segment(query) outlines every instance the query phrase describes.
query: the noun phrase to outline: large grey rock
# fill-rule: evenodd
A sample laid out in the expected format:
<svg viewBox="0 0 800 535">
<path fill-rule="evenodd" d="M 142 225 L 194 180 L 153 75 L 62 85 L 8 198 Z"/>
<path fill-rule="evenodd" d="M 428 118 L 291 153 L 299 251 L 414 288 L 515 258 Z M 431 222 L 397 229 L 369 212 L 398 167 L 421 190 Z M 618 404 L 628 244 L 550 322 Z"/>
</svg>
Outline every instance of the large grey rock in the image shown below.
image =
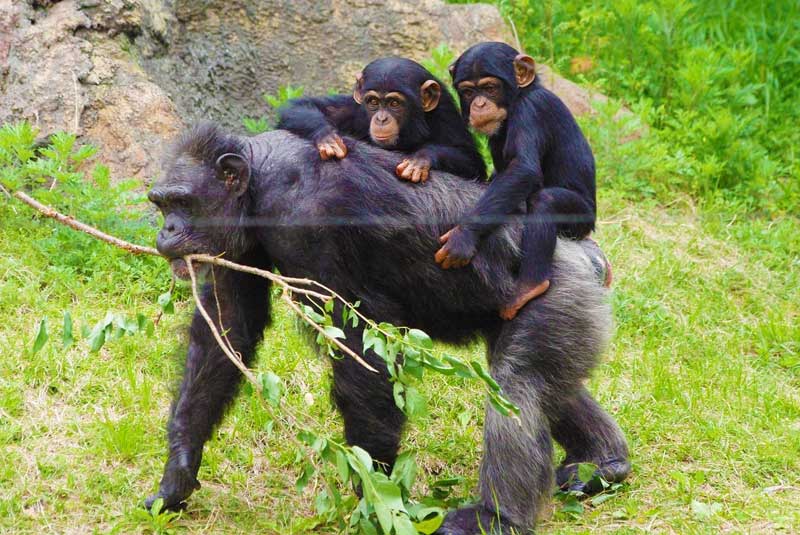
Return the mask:
<svg viewBox="0 0 800 535">
<path fill-rule="evenodd" d="M 43 137 L 59 129 L 74 132 L 100 148 L 100 159 L 110 165 L 114 176 L 148 179 L 156 176 L 163 146 L 185 123 L 207 118 L 241 131 L 241 118 L 268 113 L 261 96 L 289 83 L 304 86 L 309 94 L 322 94 L 329 90 L 350 91 L 355 74 L 373 58 L 394 54 L 420 60 L 444 42 L 456 53 L 481 40 L 510 40 L 502 16 L 490 5 L 449 5 L 439 0 L 297 0 L 48 0 L 0 0 L 0 123 L 25 119 L 37 125 Z M 544 78 L 575 112 L 586 112 L 589 93 L 549 72 Z"/>
</svg>

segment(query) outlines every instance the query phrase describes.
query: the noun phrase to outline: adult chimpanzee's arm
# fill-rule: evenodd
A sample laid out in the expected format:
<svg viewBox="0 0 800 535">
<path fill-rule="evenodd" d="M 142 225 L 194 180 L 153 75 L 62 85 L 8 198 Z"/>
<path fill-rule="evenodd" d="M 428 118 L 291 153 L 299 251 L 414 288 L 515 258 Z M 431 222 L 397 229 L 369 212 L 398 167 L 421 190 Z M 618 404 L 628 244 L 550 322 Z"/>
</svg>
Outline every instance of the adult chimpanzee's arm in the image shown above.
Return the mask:
<svg viewBox="0 0 800 535">
<path fill-rule="evenodd" d="M 222 417 L 225 409 L 236 394 L 242 375 L 220 349 L 203 317 L 196 311 L 191 325 L 189 346 L 182 383 L 172 407 L 172 413 L 168 427 L 169 453 L 158 493 L 146 500 L 148 509 L 157 498 L 163 498 L 165 508 L 176 509 L 200 485 L 196 478 L 201 459 L 203 446 Z M 245 366 L 250 363 L 269 319 L 269 282 L 262 278 L 247 274 L 216 268 L 216 290 L 210 282 L 204 288 L 200 299 L 212 319 L 221 318 L 221 324 L 217 327 L 241 356 Z M 242 262 L 251 265 L 264 265 L 255 258 L 247 258 Z"/>
<path fill-rule="evenodd" d="M 356 134 L 357 115 L 360 110 L 360 106 L 351 95 L 334 95 L 336 96 L 293 99 L 279 111 L 279 121 L 276 128 L 287 130 L 299 136 L 316 141 L 335 131 L 350 135 Z"/>
</svg>

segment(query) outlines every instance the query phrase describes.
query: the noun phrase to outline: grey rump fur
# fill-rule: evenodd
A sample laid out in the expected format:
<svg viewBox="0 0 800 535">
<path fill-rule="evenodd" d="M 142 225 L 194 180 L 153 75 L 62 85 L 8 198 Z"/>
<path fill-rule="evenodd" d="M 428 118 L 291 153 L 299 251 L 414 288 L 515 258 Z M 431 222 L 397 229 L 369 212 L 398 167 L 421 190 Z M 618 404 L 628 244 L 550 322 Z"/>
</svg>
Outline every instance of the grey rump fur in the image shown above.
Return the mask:
<svg viewBox="0 0 800 535">
<path fill-rule="evenodd" d="M 286 276 L 314 278 L 349 299 L 362 301 L 361 312 L 376 320 L 423 329 L 435 338 L 453 343 L 465 343 L 479 336 L 487 341 L 489 369 L 508 397 L 521 408 L 520 422 L 500 416 L 487 404 L 480 481 L 481 504 L 450 514 L 438 533 L 452 535 L 477 533 L 478 518 L 487 532 L 510 533 L 510 528 L 532 529 L 542 505 L 551 497 L 554 479 L 552 437 L 562 444 L 568 454 L 556 474 L 559 484 L 568 484 L 578 462 L 593 462 L 608 480 L 622 480 L 629 471 L 627 446 L 618 425 L 599 406 L 583 386 L 609 339 L 612 324 L 607 295 L 581 242 L 558 240 L 550 290 L 524 307 L 513 321 L 505 322 L 498 317 L 499 307 L 513 291 L 514 273 L 519 261 L 520 223 L 511 221 L 486 238 L 469 267 L 442 271 L 433 260 L 439 239 L 476 201 L 486 186 L 436 171 L 424 185 L 398 180 L 393 170 L 403 156 L 347 139 L 349 153 L 344 160 L 321 161 L 313 145 L 281 130 L 249 138 L 235 138 L 208 124 L 191 130 L 175 150 L 172 168 L 190 161 L 213 161 L 233 146 L 250 162 L 252 171 L 244 215 L 217 224 L 247 228 L 244 242 L 259 245 L 265 264 L 276 267 Z M 344 417 L 347 441 L 365 448 L 373 457 L 391 464 L 396 454 L 403 419 L 391 402 L 391 389 L 380 385 L 386 378 L 365 371 L 351 359 L 333 361 L 334 397 Z M 200 454 L 187 454 L 180 442 L 202 446 L 208 431 L 197 431 L 195 438 L 185 436 L 195 427 L 189 416 L 198 385 L 191 383 L 189 362 L 170 425 L 171 454 L 159 494 L 169 503 L 187 498 L 196 483 L 195 477 Z M 349 330 L 347 343 L 360 352 L 361 332 Z M 214 416 L 202 424 L 216 425 L 223 413 L 221 406 L 209 408 Z M 213 348 L 203 345 L 208 360 L 221 358 Z M 382 362 L 369 351 L 365 356 L 372 363 Z M 220 406 L 233 396 L 222 396 Z"/>
</svg>

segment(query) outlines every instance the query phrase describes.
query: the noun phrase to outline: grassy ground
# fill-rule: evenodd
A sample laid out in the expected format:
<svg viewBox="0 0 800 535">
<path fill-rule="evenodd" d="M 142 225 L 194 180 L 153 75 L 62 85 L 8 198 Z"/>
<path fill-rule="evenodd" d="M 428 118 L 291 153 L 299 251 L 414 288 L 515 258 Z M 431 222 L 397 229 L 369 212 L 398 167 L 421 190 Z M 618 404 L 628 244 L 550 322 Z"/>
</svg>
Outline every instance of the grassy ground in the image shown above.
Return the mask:
<svg viewBox="0 0 800 535">
<path fill-rule="evenodd" d="M 578 516 L 562 513 L 557 505 L 544 516 L 542 533 L 611 531 L 708 532 L 800 531 L 800 391 L 800 243 L 797 219 L 765 220 L 736 216 L 731 207 L 699 206 L 682 196 L 670 206 L 633 204 L 605 188 L 601 196 L 602 225 L 598 236 L 614 261 L 617 334 L 590 388 L 618 419 L 631 443 L 634 471 L 628 486 L 618 495 Z M 161 528 L 210 533 L 304 533 L 315 528 L 313 485 L 300 496 L 294 489 L 295 453 L 281 433 L 265 433 L 266 413 L 252 397 L 243 396 L 206 450 L 200 477 L 204 487 L 194 495 L 188 512 L 168 523 L 165 518 L 150 519 L 138 509 L 140 499 L 156 488 L 165 454 L 164 429 L 172 385 L 179 374 L 180 338 L 191 307 L 184 290 L 175 315 L 165 316 L 152 337 L 138 335 L 107 342 L 98 354 L 90 354 L 85 341 L 63 351 L 60 338 L 62 314 L 69 309 L 77 324 L 97 322 L 108 310 L 156 315 L 155 297 L 168 286 L 168 267 L 156 260 L 131 258 L 45 222 L 35 222 L 26 208 L 8 200 L 0 206 L 0 476 L 0 531 L 18 533 L 151 532 Z M 482 395 L 477 387 L 433 377 L 428 391 L 433 415 L 412 425 L 403 444 L 420 452 L 421 483 L 448 475 L 464 475 L 463 494 L 474 486 L 481 447 Z M 320 430 L 338 430 L 340 424 L 327 398 L 327 364 L 313 357 L 287 312 L 279 307 L 277 321 L 260 352 L 259 369 L 272 369 L 289 383 L 294 409 L 309 414 Z M 40 318 L 49 318 L 50 341 L 33 357 L 29 352 Z M 462 350 L 470 355 L 484 350 L 477 346 Z"/>
</svg>

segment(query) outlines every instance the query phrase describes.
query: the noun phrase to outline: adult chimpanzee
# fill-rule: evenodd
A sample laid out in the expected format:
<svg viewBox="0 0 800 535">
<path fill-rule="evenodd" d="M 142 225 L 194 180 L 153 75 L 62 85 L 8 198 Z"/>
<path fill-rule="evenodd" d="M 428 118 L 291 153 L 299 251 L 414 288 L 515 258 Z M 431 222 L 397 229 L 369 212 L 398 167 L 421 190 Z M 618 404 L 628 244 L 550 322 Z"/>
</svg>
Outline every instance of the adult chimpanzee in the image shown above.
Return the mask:
<svg viewBox="0 0 800 535">
<path fill-rule="evenodd" d="M 434 258 L 445 268 L 465 266 L 475 253 L 480 239 L 523 205 L 527 214 L 522 241 L 522 256 L 517 291 L 512 299 L 501 308 L 501 316 L 509 320 L 529 301 L 547 290 L 550 284 L 552 260 L 558 234 L 575 239 L 585 238 L 594 228 L 596 207 L 595 192 L 595 165 L 591 148 L 568 109 L 558 97 L 539 84 L 533 59 L 503 43 L 489 42 L 472 46 L 450 67 L 453 80 L 460 97 L 463 119 L 477 130 L 488 135 L 495 171 L 490 187 L 460 224 L 441 237 L 443 245 Z"/>
<path fill-rule="evenodd" d="M 348 150 L 339 134 L 370 142 L 385 149 L 400 151 L 409 155 L 396 166 L 396 175 L 413 182 L 426 181 L 432 168 L 468 178 L 486 178 L 485 165 L 476 148 L 474 141 L 460 117 L 454 100 L 437 79 L 420 64 L 405 58 L 390 57 L 376 60 L 367 65 L 358 76 L 352 95 L 340 95 L 318 98 L 304 98 L 291 101 L 280 113 L 278 128 L 288 130 L 315 143 L 322 159 L 345 158 Z"/>
<path fill-rule="evenodd" d="M 513 271 L 519 258 L 519 224 L 506 225 L 490 235 L 469 269 L 443 271 L 430 259 L 440 234 L 478 200 L 486 186 L 440 173 L 422 189 L 395 179 L 395 156 L 380 149 L 349 141 L 350 155 L 346 159 L 318 166 L 316 149 L 310 143 L 280 130 L 249 138 L 236 138 L 208 125 L 189 132 L 175 150 L 164 175 L 148 195 L 164 214 L 164 225 L 157 237 L 157 248 L 168 257 L 177 276 L 187 275 L 183 255 L 201 251 L 265 269 L 278 268 L 283 275 L 316 279 L 352 301 L 361 300 L 361 312 L 377 320 L 424 329 L 432 336 L 456 344 L 480 335 L 487 340 L 489 369 L 507 397 L 522 409 L 518 421 L 501 416 L 489 405 L 485 413 L 484 455 L 480 470 L 480 504 L 451 513 L 441 528 L 443 534 L 473 534 L 495 522 L 495 528 L 532 527 L 541 504 L 552 494 L 552 436 L 566 449 L 566 459 L 555 475 L 558 483 L 570 481 L 578 462 L 594 462 L 607 480 L 620 481 L 629 471 L 626 442 L 615 422 L 599 406 L 582 384 L 596 363 L 610 330 L 610 312 L 606 295 L 580 242 L 561 241 L 556 248 L 550 292 L 524 309 L 514 321 L 501 321 L 495 310 L 515 290 Z M 204 444 L 238 389 L 241 375 L 220 350 L 201 315 L 194 313 L 185 370 L 168 425 L 169 455 L 157 496 L 170 508 L 178 507 L 199 485 L 196 478 Z M 343 417 L 347 442 L 366 449 L 374 459 L 391 466 L 396 458 L 404 417 L 396 406 L 386 372 L 374 374 L 349 358 L 333 360 L 333 397 Z M 202 291 L 204 305 L 248 365 L 270 319 L 269 284 L 262 278 L 215 267 L 216 295 L 208 284 Z M 348 328 L 345 343 L 360 354 L 363 350 L 360 329 Z M 373 367 L 385 370 L 380 357 L 368 350 L 364 356 Z"/>
</svg>

